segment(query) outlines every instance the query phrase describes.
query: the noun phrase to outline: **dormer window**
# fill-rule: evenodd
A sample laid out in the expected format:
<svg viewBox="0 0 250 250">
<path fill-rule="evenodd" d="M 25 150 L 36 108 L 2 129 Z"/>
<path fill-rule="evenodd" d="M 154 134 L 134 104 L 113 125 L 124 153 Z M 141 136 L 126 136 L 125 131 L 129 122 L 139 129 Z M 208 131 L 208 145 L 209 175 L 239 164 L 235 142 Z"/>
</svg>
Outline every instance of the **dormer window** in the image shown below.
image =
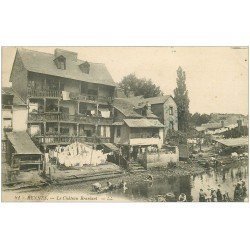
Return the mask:
<svg viewBox="0 0 250 250">
<path fill-rule="evenodd" d="M 89 74 L 90 69 L 90 65 L 86 60 L 85 62 L 79 65 L 79 67 L 83 73 L 88 74 Z"/>
<path fill-rule="evenodd" d="M 53 61 L 55 62 L 58 69 L 60 69 L 65 70 L 66 68 L 66 58 L 64 56 L 60 56 L 58 57 Z"/>
</svg>

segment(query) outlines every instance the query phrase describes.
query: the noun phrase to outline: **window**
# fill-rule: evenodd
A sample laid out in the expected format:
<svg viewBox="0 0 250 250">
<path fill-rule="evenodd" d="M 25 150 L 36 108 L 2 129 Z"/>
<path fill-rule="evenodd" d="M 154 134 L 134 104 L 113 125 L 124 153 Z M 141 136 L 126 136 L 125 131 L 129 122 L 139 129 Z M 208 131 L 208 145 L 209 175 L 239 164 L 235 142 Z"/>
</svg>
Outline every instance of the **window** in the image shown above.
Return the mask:
<svg viewBox="0 0 250 250">
<path fill-rule="evenodd" d="M 65 70 L 66 68 L 66 58 L 62 56 L 60 56 L 54 60 L 58 69 L 60 69 Z"/>
<path fill-rule="evenodd" d="M 79 86 L 81 86 L 81 94 L 87 94 L 88 89 L 88 85 L 84 83 L 83 83 Z"/>
<path fill-rule="evenodd" d="M 60 129 L 60 133 L 63 134 L 67 134 L 68 136 L 69 132 L 69 128 L 67 127 L 61 127 Z"/>
<path fill-rule="evenodd" d="M 120 138 L 121 134 L 121 127 L 119 125 L 116 130 L 117 131 L 116 136 L 118 138 Z"/>
<path fill-rule="evenodd" d="M 90 68 L 90 64 L 86 61 L 78 66 L 80 67 L 80 68 L 83 73 L 88 74 L 89 74 Z"/>
<path fill-rule="evenodd" d="M 90 130 L 84 130 L 87 137 L 91 137 L 92 135 L 92 131 Z"/>
<path fill-rule="evenodd" d="M 6 141 L 2 141 L 2 153 L 5 153 L 6 151 Z"/>
<path fill-rule="evenodd" d="M 11 128 L 12 126 L 12 120 L 10 119 L 4 119 L 3 122 L 2 126 L 4 127 L 2 128 Z"/>
<path fill-rule="evenodd" d="M 106 126 L 106 137 L 109 138 L 110 138 L 110 127 L 108 126 Z"/>
<path fill-rule="evenodd" d="M 173 107 L 170 107 L 169 110 L 169 115 L 173 115 Z"/>
<path fill-rule="evenodd" d="M 100 136 L 104 138 L 109 138 L 110 136 L 110 127 L 108 126 L 100 126 Z"/>
<path fill-rule="evenodd" d="M 169 127 L 170 130 L 174 130 L 174 123 L 175 122 L 171 121 L 170 120 Z"/>
<path fill-rule="evenodd" d="M 61 69 L 65 70 L 66 69 L 66 65 L 64 60 L 60 60 L 62 61 L 59 61 L 59 69 Z"/>
</svg>

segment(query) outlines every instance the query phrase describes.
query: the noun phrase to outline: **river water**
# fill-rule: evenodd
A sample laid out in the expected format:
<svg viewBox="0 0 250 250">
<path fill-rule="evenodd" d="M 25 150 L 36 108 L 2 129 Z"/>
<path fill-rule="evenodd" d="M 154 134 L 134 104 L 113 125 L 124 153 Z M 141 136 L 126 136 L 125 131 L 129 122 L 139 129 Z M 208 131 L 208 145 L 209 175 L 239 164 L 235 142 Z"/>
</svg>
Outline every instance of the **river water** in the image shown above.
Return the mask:
<svg viewBox="0 0 250 250">
<path fill-rule="evenodd" d="M 244 161 L 226 168 L 213 169 L 202 174 L 186 176 L 168 177 L 156 178 L 151 182 L 140 180 L 128 183 L 126 191 L 119 189 L 105 194 L 115 202 L 119 197 L 119 200 L 144 201 L 155 201 L 155 198 L 159 195 L 165 195 L 170 192 L 175 194 L 176 199 L 182 193 L 186 194 L 188 201 L 199 201 L 199 192 L 201 188 L 208 194 L 208 188 L 212 188 L 217 189 L 219 185 L 222 193 L 229 192 L 229 197 L 233 199 L 235 184 L 241 179 L 245 181 L 246 183 L 247 190 L 249 190 L 248 165 L 248 161 Z M 58 194 L 64 195 L 84 194 L 86 189 L 92 195 L 96 196 L 96 193 L 92 191 L 91 187 L 94 182 L 82 182 L 80 183 L 67 185 L 63 186 L 51 185 L 38 190 L 31 191 L 26 189 L 25 193 L 33 195 L 49 195 Z M 117 183 L 120 179 L 110 181 L 113 183 Z M 101 181 L 105 185 L 106 181 Z"/>
<path fill-rule="evenodd" d="M 154 180 L 153 182 L 148 182 L 146 181 L 129 184 L 128 188 L 125 192 L 118 190 L 112 193 L 113 196 L 122 196 L 127 198 L 131 200 L 149 200 L 158 195 L 165 195 L 170 192 L 174 193 L 176 197 L 179 197 L 180 193 L 185 193 L 188 201 L 199 201 L 199 192 L 201 188 L 206 192 L 209 192 L 208 188 L 212 188 L 217 189 L 219 185 L 222 193 L 228 192 L 230 198 L 234 198 L 233 197 L 235 185 L 240 179 L 245 180 L 247 189 L 248 191 L 248 166 L 243 166 L 237 167 L 233 167 L 226 169 L 210 170 L 205 173 L 197 175 L 185 176 L 171 177 Z"/>
</svg>

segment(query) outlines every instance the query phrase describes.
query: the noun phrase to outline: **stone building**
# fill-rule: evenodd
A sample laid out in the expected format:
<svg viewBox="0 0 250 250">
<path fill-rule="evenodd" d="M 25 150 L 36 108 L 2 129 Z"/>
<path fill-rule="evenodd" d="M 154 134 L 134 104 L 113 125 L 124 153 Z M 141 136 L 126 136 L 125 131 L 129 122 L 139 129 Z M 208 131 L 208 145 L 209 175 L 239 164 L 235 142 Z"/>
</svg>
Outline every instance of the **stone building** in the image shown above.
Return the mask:
<svg viewBox="0 0 250 250">
<path fill-rule="evenodd" d="M 144 109 L 150 109 L 150 110 L 154 115 L 158 117 L 159 121 L 164 125 L 164 140 L 169 130 L 172 130 L 177 131 L 178 129 L 178 115 L 177 106 L 172 96 L 170 95 L 164 95 L 166 96 L 161 96 L 149 98 L 144 98 L 141 96 L 129 98 L 127 100 L 133 104 L 136 110 L 141 110 L 142 113 Z"/>
</svg>

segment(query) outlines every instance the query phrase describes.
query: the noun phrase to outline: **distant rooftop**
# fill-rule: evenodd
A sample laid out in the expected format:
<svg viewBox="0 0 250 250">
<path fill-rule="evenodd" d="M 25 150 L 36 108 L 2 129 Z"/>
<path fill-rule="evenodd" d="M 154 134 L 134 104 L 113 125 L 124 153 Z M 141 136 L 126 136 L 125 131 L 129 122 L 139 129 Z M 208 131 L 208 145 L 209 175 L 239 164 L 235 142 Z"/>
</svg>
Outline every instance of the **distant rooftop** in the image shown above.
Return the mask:
<svg viewBox="0 0 250 250">
<path fill-rule="evenodd" d="M 232 147 L 247 146 L 249 144 L 249 140 L 248 137 L 242 137 L 238 138 L 234 138 L 224 139 L 214 140 L 228 147 Z"/>
<path fill-rule="evenodd" d="M 121 112 L 124 116 L 132 118 L 142 118 L 143 116 L 134 111 L 134 105 L 127 100 L 128 99 L 122 98 L 115 98 L 113 104 L 116 109 Z"/>
<path fill-rule="evenodd" d="M 127 98 L 128 101 L 132 103 L 135 107 L 139 107 L 145 105 L 147 103 L 152 104 L 150 105 L 157 104 L 161 104 L 166 102 L 171 96 L 172 95 L 163 95 L 165 96 L 160 96 L 148 98 L 143 98 L 143 96 L 137 96 L 129 98 Z"/>
<path fill-rule="evenodd" d="M 13 101 L 13 105 L 18 106 L 26 106 L 25 102 L 24 102 L 18 94 L 10 87 L 2 87 L 2 93 L 0 94 L 5 95 L 9 95 L 14 96 Z"/>
<path fill-rule="evenodd" d="M 164 126 L 161 122 L 155 119 L 148 119 L 144 118 L 142 119 L 124 119 L 124 122 L 129 126 L 127 127 L 131 127 L 134 128 L 132 127 L 145 128 L 149 127 L 163 128 Z"/>
</svg>

